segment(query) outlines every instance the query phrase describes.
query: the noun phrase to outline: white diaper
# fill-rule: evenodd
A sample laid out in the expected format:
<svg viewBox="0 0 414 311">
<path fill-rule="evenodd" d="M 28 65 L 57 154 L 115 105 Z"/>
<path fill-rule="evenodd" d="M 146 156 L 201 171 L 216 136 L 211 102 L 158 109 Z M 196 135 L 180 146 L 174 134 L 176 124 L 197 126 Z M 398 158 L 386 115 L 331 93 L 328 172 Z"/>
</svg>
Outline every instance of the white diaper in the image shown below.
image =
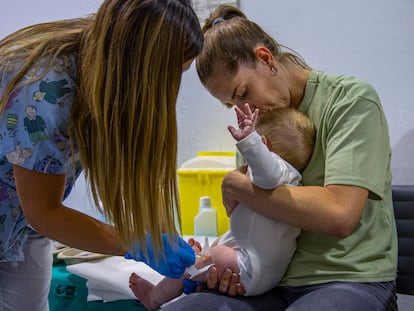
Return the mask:
<svg viewBox="0 0 414 311">
<path fill-rule="evenodd" d="M 252 278 L 252 267 L 251 260 L 249 254 L 246 249 L 240 248 L 235 248 L 234 250 L 236 251 L 239 270 L 240 272 L 240 281 L 243 285 L 245 289 L 249 289 Z"/>
</svg>

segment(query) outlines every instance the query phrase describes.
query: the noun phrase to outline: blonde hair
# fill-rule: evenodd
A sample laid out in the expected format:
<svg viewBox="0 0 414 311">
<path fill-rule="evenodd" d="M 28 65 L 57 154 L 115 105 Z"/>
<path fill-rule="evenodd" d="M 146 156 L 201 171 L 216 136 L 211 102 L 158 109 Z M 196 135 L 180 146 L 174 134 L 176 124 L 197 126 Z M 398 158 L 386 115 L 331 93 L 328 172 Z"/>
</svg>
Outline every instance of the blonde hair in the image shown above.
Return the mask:
<svg viewBox="0 0 414 311">
<path fill-rule="evenodd" d="M 83 18 L 45 23 L 28 27 L 8 36 L 0 42 L 0 62 L 11 62 L 17 58 L 23 60 L 23 66 L 5 90 L 0 106 L 2 111 L 18 82 L 31 67 L 43 56 L 50 59 L 44 70 L 45 75 L 51 67 L 54 59 L 62 54 L 73 53 L 77 58 L 77 95 L 72 109 L 71 124 L 71 136 L 75 138 L 80 153 L 82 165 L 90 182 L 92 194 L 97 205 L 101 200 L 104 214 L 113 222 L 121 241 L 127 249 L 137 242 L 145 244 L 145 232 L 152 233 L 155 249 L 160 250 L 162 232 L 176 233 L 174 214 L 179 216 L 176 174 L 177 142 L 176 101 L 181 81 L 183 63 L 195 58 L 202 50 L 203 36 L 197 17 L 192 9 L 190 0 L 105 0 L 96 14 Z"/>
<path fill-rule="evenodd" d="M 274 56 L 278 60 L 283 63 L 293 63 L 305 68 L 309 69 L 309 67 L 301 57 L 292 50 L 281 45 L 270 36 L 259 26 L 254 22 L 248 19 L 238 8 L 228 5 L 221 5 L 214 11 L 210 15 L 206 20 L 203 29 L 205 39 L 203 51 L 197 58 L 196 62 L 198 75 L 204 86 L 212 73 L 218 68 L 223 72 L 231 75 L 236 73 L 240 64 L 255 66 L 256 60 L 254 49 L 258 46 L 265 46 Z M 282 51 L 283 47 L 290 51 Z"/>
<path fill-rule="evenodd" d="M 270 149 L 288 162 L 299 171 L 303 170 L 309 162 L 313 151 L 316 132 L 313 122 L 304 114 L 293 108 L 286 107 L 284 108 L 279 108 L 264 112 L 260 114 L 256 123 L 256 131 L 261 135 L 265 136 L 270 143 Z"/>
</svg>

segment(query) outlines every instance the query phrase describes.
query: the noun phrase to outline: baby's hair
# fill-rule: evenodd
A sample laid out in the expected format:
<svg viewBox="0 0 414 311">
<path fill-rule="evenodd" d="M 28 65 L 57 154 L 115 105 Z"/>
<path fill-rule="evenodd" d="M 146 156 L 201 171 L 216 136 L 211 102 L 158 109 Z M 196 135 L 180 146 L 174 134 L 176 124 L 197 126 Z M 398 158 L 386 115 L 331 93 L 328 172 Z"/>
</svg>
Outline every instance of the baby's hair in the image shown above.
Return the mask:
<svg viewBox="0 0 414 311">
<path fill-rule="evenodd" d="M 315 127 L 312 121 L 304 114 L 292 108 L 277 108 L 260 114 L 256 124 L 256 131 L 267 138 L 269 148 L 289 163 L 298 170 L 301 171 L 306 167 L 312 155 L 316 133 Z"/>
</svg>

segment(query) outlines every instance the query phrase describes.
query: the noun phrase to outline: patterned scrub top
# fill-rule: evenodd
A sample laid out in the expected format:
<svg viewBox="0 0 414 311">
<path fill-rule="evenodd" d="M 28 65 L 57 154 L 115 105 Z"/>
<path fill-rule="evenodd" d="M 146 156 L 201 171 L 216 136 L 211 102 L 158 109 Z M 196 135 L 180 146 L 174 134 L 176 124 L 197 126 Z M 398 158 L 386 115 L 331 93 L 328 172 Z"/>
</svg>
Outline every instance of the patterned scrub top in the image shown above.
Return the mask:
<svg viewBox="0 0 414 311">
<path fill-rule="evenodd" d="M 8 101 L 4 111 L 0 116 L 0 261 L 8 261 L 15 262 L 24 260 L 23 246 L 31 229 L 23 215 L 17 195 L 13 174 L 12 164 L 18 165 L 27 169 L 49 174 L 66 174 L 66 183 L 64 199 L 69 194 L 74 182 L 81 172 L 78 151 L 73 158 L 68 132 L 68 127 L 75 91 L 76 66 L 74 57 L 65 55 L 60 57 L 55 61 L 52 69 L 38 81 L 25 85 L 24 81 L 40 75 L 42 71 L 42 62 L 34 66 L 25 76 Z M 0 64 L 0 98 L 8 83 L 14 76 L 20 65 L 18 60 L 13 63 Z M 71 158 L 75 159 L 75 164 Z"/>
</svg>

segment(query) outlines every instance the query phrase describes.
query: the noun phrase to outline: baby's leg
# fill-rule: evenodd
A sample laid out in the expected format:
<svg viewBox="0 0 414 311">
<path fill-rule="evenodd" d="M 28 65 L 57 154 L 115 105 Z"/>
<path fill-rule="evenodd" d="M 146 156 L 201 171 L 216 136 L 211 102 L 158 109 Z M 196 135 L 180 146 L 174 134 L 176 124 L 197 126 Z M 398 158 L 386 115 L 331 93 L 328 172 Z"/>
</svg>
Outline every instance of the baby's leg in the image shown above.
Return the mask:
<svg viewBox="0 0 414 311">
<path fill-rule="evenodd" d="M 240 273 L 238 262 L 238 256 L 234 249 L 228 246 L 224 245 L 217 245 L 210 248 L 210 254 L 212 262 L 214 263 L 217 269 L 218 274 L 218 278 L 220 279 L 224 271 L 228 268 L 235 273 Z"/>
<path fill-rule="evenodd" d="M 132 291 L 136 297 L 146 308 L 151 310 L 153 309 L 157 309 L 158 305 L 157 307 L 151 300 L 152 293 L 155 287 L 152 283 L 142 278 L 135 273 L 132 273 L 129 279 L 129 286 Z"/>
<path fill-rule="evenodd" d="M 157 285 L 155 285 L 145 279 L 142 278 L 135 273 L 132 273 L 129 280 L 129 286 L 136 297 L 147 309 L 152 310 L 158 309 L 161 305 L 167 302 L 172 299 L 178 297 L 182 293 L 183 289 L 183 279 L 175 279 L 165 278 L 160 281 Z"/>
</svg>

